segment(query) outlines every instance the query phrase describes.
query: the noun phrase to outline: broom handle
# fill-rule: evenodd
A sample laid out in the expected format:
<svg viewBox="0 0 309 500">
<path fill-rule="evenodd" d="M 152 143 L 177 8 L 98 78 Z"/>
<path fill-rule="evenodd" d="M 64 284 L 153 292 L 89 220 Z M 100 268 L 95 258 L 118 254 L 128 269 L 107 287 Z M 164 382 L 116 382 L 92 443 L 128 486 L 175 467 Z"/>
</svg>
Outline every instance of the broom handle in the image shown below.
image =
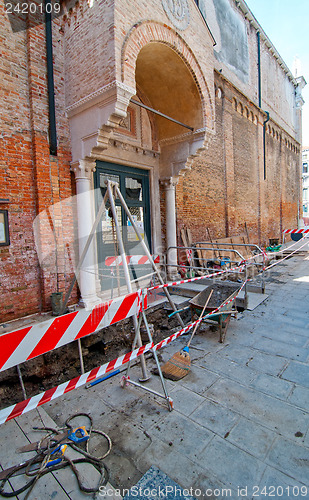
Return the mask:
<svg viewBox="0 0 309 500">
<path fill-rule="evenodd" d="M 199 318 L 199 321 L 203 316 L 204 312 L 209 302 L 213 292 L 213 289 L 212 289 L 204 306 L 201 314 Z M 190 338 L 187 344 L 187 347 L 189 347 L 195 333 L 198 325 L 201 323 L 197 322 L 192 333 Z"/>
</svg>

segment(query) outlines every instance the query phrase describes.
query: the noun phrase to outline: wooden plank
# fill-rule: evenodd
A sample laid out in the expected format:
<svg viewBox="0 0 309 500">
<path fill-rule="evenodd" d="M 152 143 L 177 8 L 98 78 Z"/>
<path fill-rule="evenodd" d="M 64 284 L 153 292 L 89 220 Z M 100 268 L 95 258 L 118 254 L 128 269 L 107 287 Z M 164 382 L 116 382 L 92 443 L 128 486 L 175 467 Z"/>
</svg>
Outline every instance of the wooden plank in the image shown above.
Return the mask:
<svg viewBox="0 0 309 500">
<path fill-rule="evenodd" d="M 218 257 L 218 255 L 215 250 L 215 245 L 212 244 L 214 243 L 212 238 L 208 227 L 207 226 L 206 231 L 208 235 L 209 240 L 211 243 L 211 245 L 214 249 L 211 259 L 214 259 Z"/>
<path fill-rule="evenodd" d="M 192 247 L 191 250 L 187 248 L 186 251 L 186 255 L 187 261 L 190 267 L 190 271 L 191 271 L 191 267 L 194 267 L 193 251 Z M 187 237 L 187 233 L 185 229 L 181 229 L 181 235 L 182 241 L 185 247 L 190 247 Z"/>
<path fill-rule="evenodd" d="M 252 256 L 252 252 L 249 246 L 244 247 L 245 249 L 245 258 L 251 258 Z M 243 237 L 243 243 L 245 243 L 246 245 L 247 242 L 245 237 Z"/>
<path fill-rule="evenodd" d="M 187 238 L 188 246 L 191 247 L 193 246 L 193 242 L 192 235 L 190 228 L 186 228 Z"/>
<path fill-rule="evenodd" d="M 233 248 L 236 250 L 245 258 L 244 251 L 244 247 L 238 246 L 236 245 L 244 243 L 241 237 L 242 236 L 232 236 L 232 238 Z M 236 254 L 234 254 L 235 258 L 236 261 L 240 261 L 240 257 Z"/>
</svg>

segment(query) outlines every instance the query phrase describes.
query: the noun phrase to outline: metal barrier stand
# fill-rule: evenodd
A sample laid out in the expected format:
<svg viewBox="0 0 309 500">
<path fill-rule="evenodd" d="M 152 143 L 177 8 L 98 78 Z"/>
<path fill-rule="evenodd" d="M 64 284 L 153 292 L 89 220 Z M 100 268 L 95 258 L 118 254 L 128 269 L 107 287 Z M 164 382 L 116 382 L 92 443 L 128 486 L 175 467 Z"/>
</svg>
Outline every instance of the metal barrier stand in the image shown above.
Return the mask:
<svg viewBox="0 0 309 500">
<path fill-rule="evenodd" d="M 160 393 L 138 382 L 131 380 L 129 374 L 130 368 L 131 366 L 129 361 L 125 376 L 123 376 L 121 380 L 121 385 L 123 388 L 131 384 L 166 400 L 168 407 L 169 411 L 173 411 L 173 400 L 169 397 L 164 379 L 156 351 L 153 347 L 150 351 L 152 353 L 155 360 L 162 386 L 163 390 L 163 394 Z M 138 341 L 138 337 L 140 336 L 140 328 L 143 319 L 145 325 L 149 341 L 153 345 L 153 339 L 150 331 L 149 326 L 145 312 L 144 307 L 144 298 L 143 296 L 142 305 L 142 312 L 140 315 L 138 322 L 134 340 L 132 350 L 134 350 Z M 143 291 L 143 294 L 148 292 Z"/>
</svg>

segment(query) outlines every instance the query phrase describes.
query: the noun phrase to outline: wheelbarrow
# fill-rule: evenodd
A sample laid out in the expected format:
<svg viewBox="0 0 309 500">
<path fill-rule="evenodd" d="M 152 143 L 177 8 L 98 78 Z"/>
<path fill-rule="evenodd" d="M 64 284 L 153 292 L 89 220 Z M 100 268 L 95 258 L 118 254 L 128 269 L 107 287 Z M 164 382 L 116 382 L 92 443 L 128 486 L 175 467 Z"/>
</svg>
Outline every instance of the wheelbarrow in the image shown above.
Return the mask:
<svg viewBox="0 0 309 500">
<path fill-rule="evenodd" d="M 232 289 L 228 285 L 215 283 L 209 286 L 189 301 L 191 310 L 191 315 L 193 319 L 194 313 L 200 315 L 212 289 L 213 293 L 209 303 L 205 310 L 206 315 L 219 308 L 218 312 L 205 319 L 204 321 L 214 324 L 218 324 L 220 333 L 219 340 L 220 343 L 224 343 L 227 330 L 230 320 L 232 314 L 236 315 L 237 311 L 236 306 L 236 299 L 239 289 Z"/>
</svg>

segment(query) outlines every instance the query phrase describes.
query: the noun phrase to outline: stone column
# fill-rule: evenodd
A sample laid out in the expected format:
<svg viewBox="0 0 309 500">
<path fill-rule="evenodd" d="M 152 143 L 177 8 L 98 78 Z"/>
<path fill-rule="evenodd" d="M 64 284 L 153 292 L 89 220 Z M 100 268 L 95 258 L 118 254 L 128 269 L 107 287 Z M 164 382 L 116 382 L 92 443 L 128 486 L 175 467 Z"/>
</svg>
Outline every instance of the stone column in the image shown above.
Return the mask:
<svg viewBox="0 0 309 500">
<path fill-rule="evenodd" d="M 81 160 L 72 166 L 72 170 L 74 171 L 76 180 L 76 206 L 77 216 L 78 238 L 79 256 L 81 256 L 94 222 L 94 199 L 91 181 L 93 173 L 95 169 L 95 161 L 89 160 Z M 96 294 L 96 274 L 95 243 L 95 234 L 84 259 L 79 275 L 77 278 L 81 294 L 81 305 L 86 308 L 90 308 L 101 301 Z"/>
<path fill-rule="evenodd" d="M 165 210 L 166 232 L 166 249 L 177 246 L 177 239 L 176 216 L 176 192 L 175 188 L 178 181 L 171 177 L 170 178 L 160 181 L 164 189 L 165 195 Z M 178 272 L 178 268 L 174 266 L 177 265 L 177 249 L 171 249 L 167 254 L 167 273 L 169 279 L 174 280 L 179 277 Z"/>
</svg>

